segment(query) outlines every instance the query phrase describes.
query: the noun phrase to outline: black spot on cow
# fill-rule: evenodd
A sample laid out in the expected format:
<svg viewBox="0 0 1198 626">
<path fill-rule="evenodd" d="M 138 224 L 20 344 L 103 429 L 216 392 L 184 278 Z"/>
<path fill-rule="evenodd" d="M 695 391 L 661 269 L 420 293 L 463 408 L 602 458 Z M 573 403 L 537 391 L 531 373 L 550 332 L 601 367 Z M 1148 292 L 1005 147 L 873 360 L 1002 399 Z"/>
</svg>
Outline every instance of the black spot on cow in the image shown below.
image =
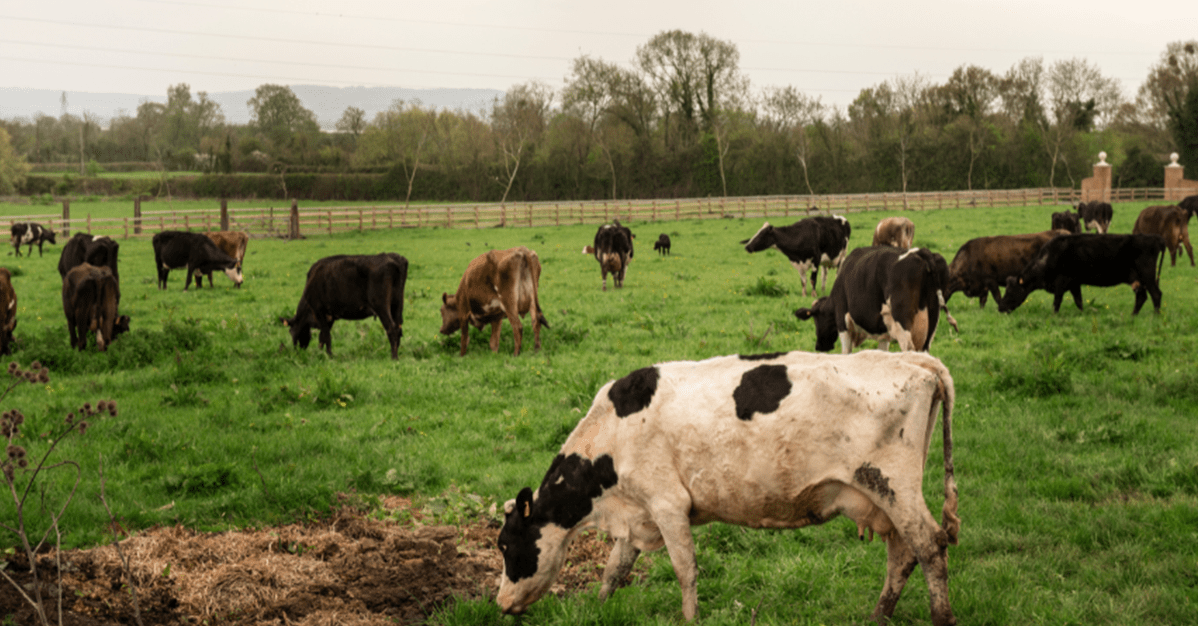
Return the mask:
<svg viewBox="0 0 1198 626">
<path fill-rule="evenodd" d="M 866 462 L 857 469 L 854 473 L 854 481 L 864 486 L 884 498 L 888 498 L 892 504 L 894 501 L 895 492 L 889 486 L 889 479 L 884 476 L 880 469 Z"/>
<path fill-rule="evenodd" d="M 751 355 L 737 355 L 741 360 L 750 361 L 767 360 L 771 360 L 787 354 L 787 352 L 774 352 L 770 353 L 766 353 Z"/>
<path fill-rule="evenodd" d="M 787 374 L 787 368 L 783 365 L 763 365 L 744 373 L 733 395 L 737 417 L 742 420 L 750 420 L 755 412 L 765 414 L 778 410 L 782 400 L 790 393 L 792 386 Z"/>
<path fill-rule="evenodd" d="M 609 390 L 608 396 L 615 407 L 617 416 L 622 418 L 640 411 L 649 405 L 656 391 L 659 374 L 655 366 L 639 369 L 616 381 Z"/>
<path fill-rule="evenodd" d="M 513 582 L 535 575 L 538 569 L 540 549 L 537 544 L 541 536 L 541 529 L 550 523 L 563 528 L 573 528 L 593 510 L 593 501 L 619 482 L 611 455 L 603 455 L 593 461 L 574 454 L 567 456 L 559 454 L 554 459 L 538 491 L 538 497 L 534 503 L 532 490 L 526 487 L 517 495 L 515 508 L 507 515 L 497 542 L 503 555 L 506 575 Z"/>
</svg>

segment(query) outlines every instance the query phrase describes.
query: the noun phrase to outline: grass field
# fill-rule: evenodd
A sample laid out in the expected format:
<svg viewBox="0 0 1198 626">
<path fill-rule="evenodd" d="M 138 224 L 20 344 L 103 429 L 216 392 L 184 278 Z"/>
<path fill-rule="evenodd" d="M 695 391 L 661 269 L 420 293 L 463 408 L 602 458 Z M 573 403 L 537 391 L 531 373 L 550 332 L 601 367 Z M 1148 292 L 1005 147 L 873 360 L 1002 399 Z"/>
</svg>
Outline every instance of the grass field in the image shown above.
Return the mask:
<svg viewBox="0 0 1198 626">
<path fill-rule="evenodd" d="M 20 408 L 27 418 L 24 443 L 35 458 L 45 450 L 39 438 L 85 401 L 116 399 L 121 410 L 64 443 L 54 457 L 79 462 L 83 481 L 63 525 L 65 543 L 84 547 L 104 540 L 109 520 L 98 499 L 101 458 L 109 502 L 128 528 L 178 524 L 211 530 L 321 516 L 341 493 L 354 493 L 366 503 L 383 494 L 479 494 L 482 504 L 442 495 L 446 518 L 480 513 L 540 481 L 552 457 L 603 383 L 655 362 L 814 347 L 814 326 L 797 322 L 790 312 L 812 301 L 799 295 L 799 278 L 776 250 L 750 255 L 737 243 L 760 228 L 760 219 L 630 223 L 640 242 L 623 290 L 602 292 L 595 260 L 578 252 L 594 236 L 594 227 L 466 230 L 414 229 L 251 242 L 241 290 L 217 274 L 216 287 L 182 292 L 182 272 L 173 272 L 168 291 L 157 291 L 149 241 L 127 241 L 120 250 L 122 313 L 132 316 L 132 330 L 105 353 L 69 351 L 56 268 L 60 246 L 48 246 L 45 257 L 6 257 L 19 299 L 16 362 L 40 361 L 50 367 L 51 384 L 16 388 L 2 408 Z M 1049 295 L 1040 291 L 1007 316 L 958 295 L 949 302 L 962 333 L 942 327 L 932 350 L 951 369 L 958 389 L 953 438 L 963 524 L 960 545 L 949 548 L 950 598 L 961 624 L 1198 624 L 1198 382 L 1193 356 L 1198 338 L 1198 273 L 1186 260 L 1163 271 L 1164 308 L 1131 318 L 1133 295 L 1128 287 L 1084 288 L 1085 312 L 1068 303 L 1054 316 Z M 864 622 L 877 598 L 885 572 L 885 543 L 860 544 L 851 521 L 838 520 L 799 531 L 755 531 L 715 524 L 697 529 L 700 612 L 707 624 L 762 623 L 835 624 Z M 333 331 L 333 356 L 295 350 L 279 318 L 293 314 L 308 266 L 324 255 L 397 251 L 411 261 L 400 359 L 391 362 L 384 333 L 376 321 L 338 322 Z M 542 259 L 541 301 L 550 325 L 541 352 L 514 357 L 506 324 L 499 354 L 489 353 L 486 334 L 475 331 L 468 356 L 458 357 L 458 338 L 438 335 L 440 293 L 454 290 L 468 260 L 491 248 L 534 248 Z M 675 623 L 681 615 L 678 587 L 664 552 L 641 558 L 648 577 L 600 607 L 594 593 L 541 600 L 524 619 L 525 624 Z M 915 242 L 950 259 L 970 237 L 1045 230 L 1052 207 L 908 213 L 916 225 Z M 505 623 L 491 601 L 458 602 L 433 620 L 449 624 Z M 894 613 L 896 623 L 928 622 L 927 590 L 917 572 Z M 925 484 L 930 509 L 937 512 L 942 498 L 939 441 L 933 441 Z M 851 214 L 853 247 L 866 244 L 883 213 Z M 1116 204 L 1112 232 L 1129 232 L 1142 203 Z M 62 501 L 70 484 L 62 471 L 44 482 L 47 502 Z M 672 235 L 674 255 L 659 258 L 650 245 L 660 231 Z M 35 527 L 46 518 L 30 510 Z"/>
</svg>

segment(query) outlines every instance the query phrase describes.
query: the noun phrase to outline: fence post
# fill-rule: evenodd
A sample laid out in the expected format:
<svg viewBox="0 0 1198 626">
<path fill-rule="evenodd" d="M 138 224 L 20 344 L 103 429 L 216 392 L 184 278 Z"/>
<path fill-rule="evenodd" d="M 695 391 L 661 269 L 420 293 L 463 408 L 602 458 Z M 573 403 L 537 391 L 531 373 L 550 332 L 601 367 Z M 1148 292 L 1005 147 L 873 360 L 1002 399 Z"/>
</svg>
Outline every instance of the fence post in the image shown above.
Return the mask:
<svg viewBox="0 0 1198 626">
<path fill-rule="evenodd" d="M 88 233 L 92 232 L 91 220 L 91 216 L 90 212 L 88 213 L 87 214 L 86 221 L 87 227 L 86 229 Z"/>
<path fill-rule="evenodd" d="M 142 233 L 141 224 L 141 199 L 139 197 L 134 199 L 134 234 L 138 235 Z"/>
<path fill-rule="evenodd" d="M 128 217 L 124 217 L 124 239 L 129 239 L 129 221 Z"/>
<path fill-rule="evenodd" d="M 70 203 L 69 199 L 64 199 L 63 202 L 62 225 L 62 233 L 64 237 L 69 237 L 70 233 Z"/>
<path fill-rule="evenodd" d="M 288 239 L 300 239 L 300 223 L 298 211 L 298 204 L 297 200 L 293 198 L 291 204 L 289 219 Z"/>
<path fill-rule="evenodd" d="M 359 232 L 362 232 L 364 230 L 363 225 L 363 210 L 359 209 L 358 213 L 359 221 Z"/>
<path fill-rule="evenodd" d="M 333 229 L 333 214 L 330 208 L 327 212 L 327 224 L 328 234 L 332 235 Z"/>
<path fill-rule="evenodd" d="M 222 198 L 220 201 L 220 231 L 229 231 L 229 222 L 227 200 Z"/>
</svg>

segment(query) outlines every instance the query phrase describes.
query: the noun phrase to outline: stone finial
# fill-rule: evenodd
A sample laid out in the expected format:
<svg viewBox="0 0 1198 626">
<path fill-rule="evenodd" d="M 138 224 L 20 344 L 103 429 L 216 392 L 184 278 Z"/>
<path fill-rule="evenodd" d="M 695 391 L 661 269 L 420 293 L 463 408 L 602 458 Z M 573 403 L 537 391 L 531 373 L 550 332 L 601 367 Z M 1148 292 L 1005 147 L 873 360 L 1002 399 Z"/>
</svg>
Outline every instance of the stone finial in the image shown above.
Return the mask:
<svg viewBox="0 0 1198 626">
<path fill-rule="evenodd" d="M 1174 168 L 1181 167 L 1178 162 L 1179 158 L 1179 154 L 1176 152 L 1174 152 L 1169 155 L 1170 160 L 1170 164 L 1166 167 L 1172 167 Z"/>
<path fill-rule="evenodd" d="M 1099 161 L 1095 166 L 1110 166 L 1106 161 L 1107 154 L 1104 150 L 1098 153 Z"/>
</svg>

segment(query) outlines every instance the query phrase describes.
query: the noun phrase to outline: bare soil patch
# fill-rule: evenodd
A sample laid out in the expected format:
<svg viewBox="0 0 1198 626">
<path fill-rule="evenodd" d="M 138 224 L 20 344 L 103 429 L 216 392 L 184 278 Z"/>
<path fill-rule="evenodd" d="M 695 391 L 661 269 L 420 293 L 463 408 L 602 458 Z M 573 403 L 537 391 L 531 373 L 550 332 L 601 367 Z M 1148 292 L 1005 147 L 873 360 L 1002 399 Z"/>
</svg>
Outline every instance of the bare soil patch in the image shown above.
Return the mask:
<svg viewBox="0 0 1198 626">
<path fill-rule="evenodd" d="M 494 544 L 500 528 L 493 522 L 481 521 L 465 526 L 424 525 L 416 513 L 409 524 L 371 518 L 359 511 L 346 509 L 318 522 L 222 533 L 201 533 L 180 527 L 154 528 L 123 540 L 120 545 L 130 564 L 127 571 L 113 545 L 39 555 L 38 566 L 43 595 L 52 623 L 58 623 L 57 592 L 61 573 L 63 624 L 70 626 L 135 624 L 133 580 L 142 623 L 160 625 L 208 624 L 241 625 L 324 625 L 367 626 L 418 622 L 457 597 L 475 599 L 494 596 L 503 564 Z M 553 593 L 573 593 L 598 581 L 611 543 L 590 532 L 573 543 L 570 556 Z M 35 612 L 8 581 L 0 579 L 0 619 L 12 615 L 18 624 L 38 624 Z M 6 571 L 33 595 L 28 560 L 17 554 L 8 561 Z"/>
</svg>

